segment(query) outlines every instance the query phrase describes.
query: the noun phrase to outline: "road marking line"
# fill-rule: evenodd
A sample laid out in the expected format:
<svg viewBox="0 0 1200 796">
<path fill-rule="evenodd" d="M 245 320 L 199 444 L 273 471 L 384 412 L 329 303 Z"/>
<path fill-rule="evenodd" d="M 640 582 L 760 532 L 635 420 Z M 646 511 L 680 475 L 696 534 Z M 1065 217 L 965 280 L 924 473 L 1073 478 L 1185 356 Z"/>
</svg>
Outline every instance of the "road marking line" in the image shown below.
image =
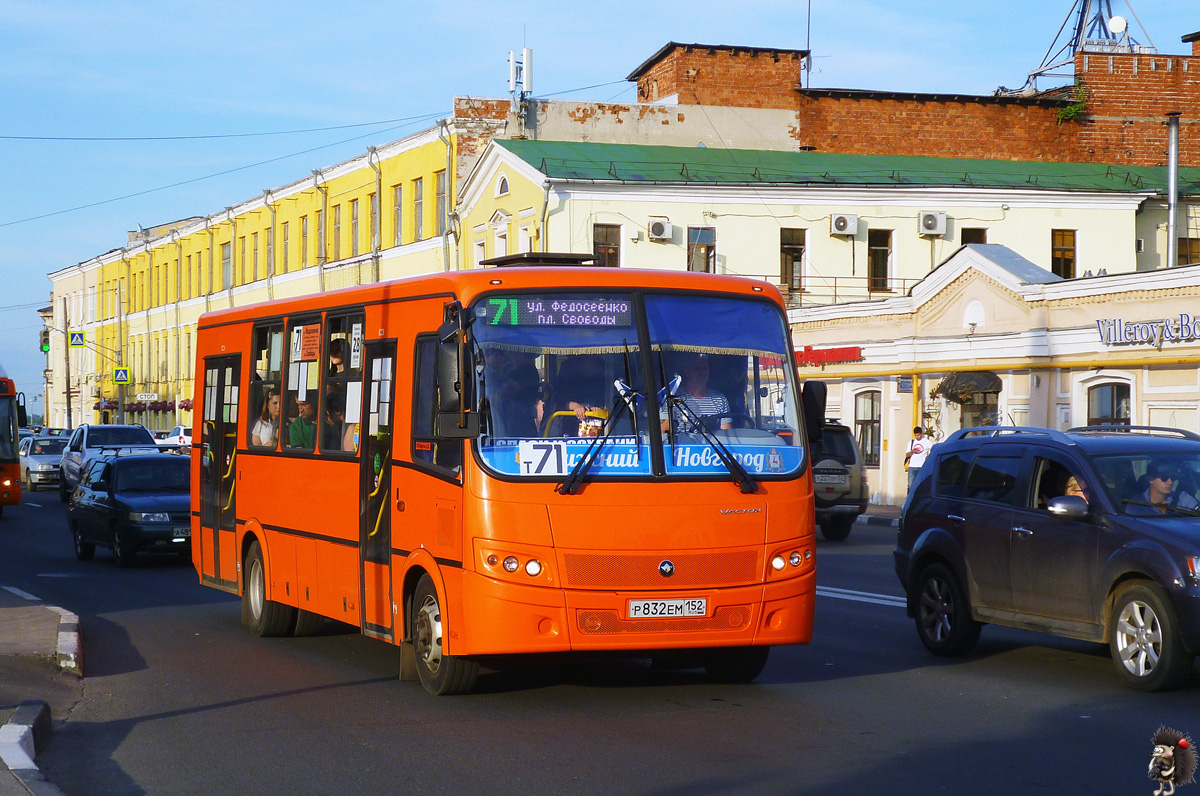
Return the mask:
<svg viewBox="0 0 1200 796">
<path fill-rule="evenodd" d="M 41 602 L 40 598 L 37 597 L 14 587 L 3 586 L 5 587 L 0 587 L 9 592 L 28 601 Z"/>
<path fill-rule="evenodd" d="M 816 590 L 817 595 L 827 597 L 895 607 L 905 608 L 907 604 L 905 598 L 888 595 L 869 593 L 829 587 L 818 586 Z"/>
</svg>

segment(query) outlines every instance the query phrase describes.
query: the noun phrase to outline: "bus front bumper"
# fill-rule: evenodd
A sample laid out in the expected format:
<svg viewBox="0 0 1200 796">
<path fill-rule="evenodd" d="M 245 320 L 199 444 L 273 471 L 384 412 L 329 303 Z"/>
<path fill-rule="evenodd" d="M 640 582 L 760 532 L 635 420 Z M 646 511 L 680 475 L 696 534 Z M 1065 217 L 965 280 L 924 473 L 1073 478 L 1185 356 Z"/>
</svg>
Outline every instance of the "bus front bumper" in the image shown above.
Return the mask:
<svg viewBox="0 0 1200 796">
<path fill-rule="evenodd" d="M 462 629 L 451 654 L 474 655 L 576 651 L 679 649 L 730 646 L 799 644 L 811 641 L 815 587 L 815 570 L 795 577 L 751 586 L 715 589 L 690 589 L 678 592 L 607 592 L 535 587 L 506 583 L 471 572 L 463 572 Z M 629 617 L 631 600 L 705 599 L 706 616 L 637 619 Z"/>
</svg>

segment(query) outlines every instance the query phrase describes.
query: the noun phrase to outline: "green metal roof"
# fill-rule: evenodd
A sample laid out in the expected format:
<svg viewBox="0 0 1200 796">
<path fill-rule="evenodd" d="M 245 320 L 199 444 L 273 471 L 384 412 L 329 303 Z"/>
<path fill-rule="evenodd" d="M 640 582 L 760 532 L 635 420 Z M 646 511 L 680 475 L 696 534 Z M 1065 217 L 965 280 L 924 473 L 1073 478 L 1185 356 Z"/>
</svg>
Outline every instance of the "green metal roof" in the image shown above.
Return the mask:
<svg viewBox="0 0 1200 796">
<path fill-rule="evenodd" d="M 494 139 L 495 143 L 555 180 L 695 185 L 816 185 L 1011 188 L 1017 189 L 1116 192 L 1166 192 L 1167 167 L 1122 166 L 1099 164 L 795 152 L 575 142 Z M 1180 195 L 1200 195 L 1200 167 L 1180 167 Z"/>
</svg>

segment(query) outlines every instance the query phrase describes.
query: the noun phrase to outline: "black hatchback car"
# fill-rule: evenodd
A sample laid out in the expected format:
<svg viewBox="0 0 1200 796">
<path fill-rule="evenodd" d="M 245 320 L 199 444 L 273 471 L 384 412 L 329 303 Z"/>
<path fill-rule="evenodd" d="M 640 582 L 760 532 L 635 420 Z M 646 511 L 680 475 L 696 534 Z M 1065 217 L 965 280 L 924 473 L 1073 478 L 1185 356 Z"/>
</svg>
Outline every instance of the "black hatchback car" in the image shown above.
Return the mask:
<svg viewBox="0 0 1200 796">
<path fill-rule="evenodd" d="M 1126 686 L 1143 691 L 1179 687 L 1191 676 L 1193 659 L 1200 650 L 1200 436 L 1190 432 L 1146 427 L 1083 427 L 1064 432 L 1030 428 L 997 427 L 960 430 L 934 448 L 903 507 L 894 562 L 922 643 L 936 655 L 962 655 L 973 649 L 983 623 L 999 624 L 1108 644 L 1116 669 Z"/>
<path fill-rule="evenodd" d="M 182 558 L 190 557 L 190 458 L 173 453 L 156 452 L 103 456 L 91 462 L 70 498 L 68 506 L 68 525 L 73 538 L 76 556 L 80 560 L 91 560 L 97 545 L 112 548 L 115 563 L 122 567 L 132 564 L 138 552 L 175 553 Z"/>
</svg>

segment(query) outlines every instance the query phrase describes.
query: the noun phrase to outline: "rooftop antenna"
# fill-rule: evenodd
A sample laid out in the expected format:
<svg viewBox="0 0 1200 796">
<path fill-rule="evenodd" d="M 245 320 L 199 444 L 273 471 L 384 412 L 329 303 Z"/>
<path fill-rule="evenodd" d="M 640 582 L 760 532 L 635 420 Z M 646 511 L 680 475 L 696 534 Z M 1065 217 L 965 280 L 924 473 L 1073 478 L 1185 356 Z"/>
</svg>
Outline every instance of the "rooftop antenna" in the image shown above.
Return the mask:
<svg viewBox="0 0 1200 796">
<path fill-rule="evenodd" d="M 1104 54 L 1127 53 L 1157 53 L 1156 48 L 1129 1 L 1124 2 L 1146 40 L 1146 46 L 1130 35 L 1128 21 L 1123 17 L 1115 15 L 1112 10 L 1112 0 L 1073 0 L 1071 8 L 1038 68 L 1028 73 L 1027 81 L 1021 89 L 1012 90 L 1002 87 L 996 90 L 996 95 L 1031 95 L 1038 91 L 1037 78 L 1052 78 L 1073 79 L 1074 55 L 1079 52 Z M 1065 67 L 1070 71 L 1054 72 Z"/>
</svg>

